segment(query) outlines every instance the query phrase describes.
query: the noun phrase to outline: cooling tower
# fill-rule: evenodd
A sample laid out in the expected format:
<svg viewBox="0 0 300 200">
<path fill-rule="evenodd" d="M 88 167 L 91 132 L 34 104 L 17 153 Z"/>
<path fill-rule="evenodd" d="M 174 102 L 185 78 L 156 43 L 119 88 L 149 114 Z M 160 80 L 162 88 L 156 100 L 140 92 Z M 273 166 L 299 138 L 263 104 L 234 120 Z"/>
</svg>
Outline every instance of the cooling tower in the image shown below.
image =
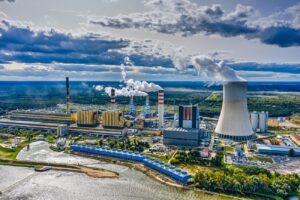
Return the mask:
<svg viewBox="0 0 300 200">
<path fill-rule="evenodd" d="M 69 87 L 69 77 L 66 77 L 66 113 L 69 114 L 70 114 L 70 102 Z"/>
<path fill-rule="evenodd" d="M 247 105 L 247 81 L 231 81 L 229 82 L 224 82 L 223 87 L 223 100 L 221 113 L 216 127 L 215 132 L 222 138 L 230 139 L 234 140 L 238 140 L 238 141 L 251 139 L 253 135 L 253 131 L 251 125 Z"/>
<path fill-rule="evenodd" d="M 159 123 L 159 128 L 163 128 L 164 124 L 164 92 L 163 90 L 159 90 L 158 93 L 158 107 Z"/>
<path fill-rule="evenodd" d="M 115 89 L 111 89 L 111 110 L 114 111 L 115 109 L 115 101 L 116 103 L 115 96 Z"/>
</svg>

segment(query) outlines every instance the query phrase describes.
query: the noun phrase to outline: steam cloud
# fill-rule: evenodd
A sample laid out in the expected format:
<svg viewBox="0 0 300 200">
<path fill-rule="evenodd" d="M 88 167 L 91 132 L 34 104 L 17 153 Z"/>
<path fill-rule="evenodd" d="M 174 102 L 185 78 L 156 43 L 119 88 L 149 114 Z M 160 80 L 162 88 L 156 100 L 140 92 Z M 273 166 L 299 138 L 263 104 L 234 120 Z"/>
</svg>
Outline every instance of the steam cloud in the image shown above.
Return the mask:
<svg viewBox="0 0 300 200">
<path fill-rule="evenodd" d="M 225 65 L 226 64 L 222 61 L 218 62 L 214 61 L 211 57 L 203 55 L 188 56 L 184 56 L 182 53 L 182 49 L 177 49 L 172 57 L 173 63 L 175 67 L 179 70 L 187 70 L 191 68 L 196 71 L 197 71 L 198 75 L 201 75 L 207 77 L 207 78 L 211 78 L 215 81 L 245 81 L 244 79 L 238 76 L 234 70 Z"/>
<path fill-rule="evenodd" d="M 126 72 L 126 66 L 133 66 L 134 64 L 127 55 L 124 59 L 124 63 L 120 66 L 122 79 L 126 86 L 121 88 L 105 87 L 98 85 L 93 88 L 98 91 L 102 91 L 104 90 L 110 97 L 111 95 L 111 89 L 115 89 L 115 95 L 118 96 L 127 96 L 125 97 L 134 96 L 148 96 L 147 92 L 155 92 L 162 89 L 163 88 L 158 85 L 153 83 L 149 83 L 145 81 L 135 81 L 134 79 L 130 79 L 126 80 L 127 73 Z"/>
</svg>

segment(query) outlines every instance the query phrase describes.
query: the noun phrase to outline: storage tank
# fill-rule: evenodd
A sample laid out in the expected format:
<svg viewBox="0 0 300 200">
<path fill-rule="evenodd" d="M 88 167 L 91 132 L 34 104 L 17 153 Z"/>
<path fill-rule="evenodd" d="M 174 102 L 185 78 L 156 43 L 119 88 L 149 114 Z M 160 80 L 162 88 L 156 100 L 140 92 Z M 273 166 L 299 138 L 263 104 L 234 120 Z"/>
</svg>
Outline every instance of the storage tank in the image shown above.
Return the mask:
<svg viewBox="0 0 300 200">
<path fill-rule="evenodd" d="M 252 129 L 255 133 L 259 127 L 259 113 L 255 111 L 253 111 L 252 113 L 251 111 L 250 118 L 251 123 L 252 127 Z"/>
<path fill-rule="evenodd" d="M 238 141 L 251 139 L 253 136 L 253 132 L 250 121 L 249 114 L 247 106 L 247 81 L 228 81 L 223 83 L 223 100 L 221 112 L 215 131 L 220 137 L 224 138 Z"/>
<path fill-rule="evenodd" d="M 263 112 L 265 111 L 259 113 L 259 126 L 260 132 L 264 133 L 267 132 L 268 124 L 268 112 Z"/>
</svg>

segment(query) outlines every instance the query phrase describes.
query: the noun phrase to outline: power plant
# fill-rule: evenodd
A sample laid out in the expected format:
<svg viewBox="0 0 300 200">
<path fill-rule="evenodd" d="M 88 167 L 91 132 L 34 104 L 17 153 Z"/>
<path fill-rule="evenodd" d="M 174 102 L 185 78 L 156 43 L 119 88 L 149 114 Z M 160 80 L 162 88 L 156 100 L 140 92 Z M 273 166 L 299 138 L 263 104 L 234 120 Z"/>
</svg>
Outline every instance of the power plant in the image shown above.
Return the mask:
<svg viewBox="0 0 300 200">
<path fill-rule="evenodd" d="M 251 139 L 253 136 L 253 132 L 250 121 L 249 114 L 247 106 L 247 81 L 227 81 L 229 82 L 224 82 L 223 87 L 223 100 L 221 112 L 215 131 L 218 135 L 222 138 L 240 141 Z"/>
</svg>

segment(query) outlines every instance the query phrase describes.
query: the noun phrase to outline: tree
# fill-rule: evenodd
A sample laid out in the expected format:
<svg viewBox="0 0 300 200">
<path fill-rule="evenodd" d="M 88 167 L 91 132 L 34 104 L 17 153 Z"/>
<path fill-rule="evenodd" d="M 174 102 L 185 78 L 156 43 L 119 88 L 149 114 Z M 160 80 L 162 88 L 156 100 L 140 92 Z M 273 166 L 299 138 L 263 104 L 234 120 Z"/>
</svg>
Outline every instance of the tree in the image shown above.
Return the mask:
<svg viewBox="0 0 300 200">
<path fill-rule="evenodd" d="M 295 153 L 294 149 L 290 149 L 289 152 L 289 156 L 292 157 L 296 154 Z"/>
</svg>

